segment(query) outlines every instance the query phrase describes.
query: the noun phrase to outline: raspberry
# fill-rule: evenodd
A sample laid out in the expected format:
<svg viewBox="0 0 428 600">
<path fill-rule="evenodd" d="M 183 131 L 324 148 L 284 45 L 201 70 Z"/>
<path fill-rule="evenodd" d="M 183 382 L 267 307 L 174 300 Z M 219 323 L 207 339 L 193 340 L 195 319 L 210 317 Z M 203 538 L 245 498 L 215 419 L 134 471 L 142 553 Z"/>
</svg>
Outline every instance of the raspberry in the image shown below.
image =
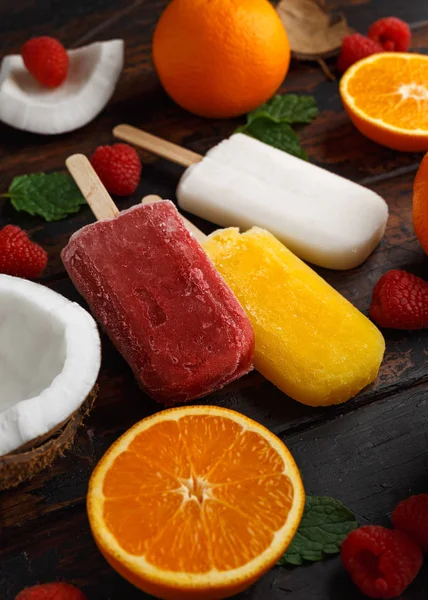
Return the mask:
<svg viewBox="0 0 428 600">
<path fill-rule="evenodd" d="M 37 278 L 42 273 L 46 266 L 48 258 L 47 254 L 44 249 L 30 240 L 25 232 L 17 226 L 7 225 L 0 232 L 0 273 L 31 279 Z"/>
<path fill-rule="evenodd" d="M 65 80 L 68 74 L 69 60 L 68 55 L 64 47 L 57 39 L 45 36 L 33 38 L 25 43 L 21 50 L 21 54 L 26 67 L 33 77 L 43 85 L 51 88 L 55 88 L 61 85 Z"/>
<path fill-rule="evenodd" d="M 343 543 L 341 549 L 341 556 L 343 564 L 354 582 L 363 593 L 372 598 L 390 599 L 400 595 L 415 578 L 421 567 L 423 560 L 422 553 L 418 545 L 403 532 L 391 530 L 378 526 L 364 526 L 350 533 Z"/>
<path fill-rule="evenodd" d="M 360 34 L 356 33 L 345 37 L 342 42 L 342 47 L 340 56 L 339 56 L 337 65 L 340 72 L 344 72 L 354 63 L 368 56 L 378 53 L 383 52 L 382 46 L 378 43 Z"/>
<path fill-rule="evenodd" d="M 383 275 L 375 286 L 369 312 L 372 319 L 381 327 L 409 330 L 428 328 L 428 283 L 414 275 L 402 270 L 391 270 Z"/>
<path fill-rule="evenodd" d="M 372 24 L 368 33 L 368 37 L 382 46 L 385 51 L 392 51 L 405 52 L 409 49 L 411 41 L 411 31 L 409 25 L 405 22 L 395 17 L 387 17 L 379 20 Z"/>
<path fill-rule="evenodd" d="M 77 588 L 67 583 L 48 583 L 50 584 L 38 585 L 24 589 L 16 596 L 15 600 L 87 600 L 85 595 Z"/>
<path fill-rule="evenodd" d="M 428 493 L 412 496 L 398 504 L 392 515 L 392 521 L 395 528 L 405 532 L 413 538 L 422 548 L 426 552 L 428 552 Z"/>
<path fill-rule="evenodd" d="M 133 193 L 136 189 L 140 180 L 142 167 L 139 157 L 135 149 L 126 144 L 119 143 L 111 146 L 101 146 L 97 148 L 91 159 L 91 164 L 109 193 L 121 196 L 127 196 Z"/>
</svg>

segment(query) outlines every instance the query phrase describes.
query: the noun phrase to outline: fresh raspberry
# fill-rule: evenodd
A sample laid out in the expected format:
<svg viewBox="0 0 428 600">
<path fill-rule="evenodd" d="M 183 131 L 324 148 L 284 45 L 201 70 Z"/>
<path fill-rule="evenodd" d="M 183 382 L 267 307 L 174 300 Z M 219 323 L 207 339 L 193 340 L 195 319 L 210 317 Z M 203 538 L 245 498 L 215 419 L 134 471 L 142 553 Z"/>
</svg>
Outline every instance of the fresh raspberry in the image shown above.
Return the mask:
<svg viewBox="0 0 428 600">
<path fill-rule="evenodd" d="M 411 41 L 411 31 L 409 25 L 400 19 L 395 17 L 387 17 L 379 20 L 372 24 L 368 33 L 368 37 L 382 46 L 385 51 L 390 51 L 405 52 L 409 49 Z"/>
<path fill-rule="evenodd" d="M 422 548 L 426 552 L 428 552 L 428 493 L 412 496 L 398 504 L 392 515 L 392 521 L 395 528 L 405 532 L 413 538 Z"/>
<path fill-rule="evenodd" d="M 127 196 L 133 193 L 136 189 L 140 180 L 142 168 L 140 159 L 135 149 L 126 144 L 119 143 L 111 146 L 101 146 L 97 148 L 91 159 L 91 164 L 109 193 L 121 196 Z"/>
<path fill-rule="evenodd" d="M 17 226 L 7 225 L 0 232 L 0 273 L 31 279 L 35 279 L 42 273 L 46 266 L 48 258 L 47 254 L 44 249 L 30 240 L 25 232 Z"/>
<path fill-rule="evenodd" d="M 377 53 L 383 52 L 382 46 L 378 43 L 360 34 L 356 33 L 345 37 L 342 42 L 342 47 L 340 56 L 339 56 L 337 65 L 340 72 L 344 72 L 352 65 L 356 62 L 364 58 Z"/>
<path fill-rule="evenodd" d="M 24 589 L 16 596 L 15 600 L 87 600 L 85 595 L 77 588 L 67 583 L 48 583 L 50 584 L 38 585 Z"/>
<path fill-rule="evenodd" d="M 363 593 L 372 598 L 390 599 L 400 595 L 415 578 L 421 568 L 423 560 L 422 553 L 418 545 L 403 532 L 384 528 L 379 526 L 364 526 L 350 533 L 343 543 L 341 549 L 341 556 L 343 564 L 354 582 Z"/>
<path fill-rule="evenodd" d="M 68 54 L 63 46 L 56 38 L 45 36 L 30 39 L 21 49 L 21 54 L 26 67 L 33 77 L 46 87 L 55 88 L 61 85 L 65 80 L 68 74 L 69 62 Z"/>
<path fill-rule="evenodd" d="M 391 270 L 384 274 L 379 280 L 375 286 L 369 312 L 372 319 L 381 327 L 409 330 L 428 328 L 428 283 L 413 274 L 400 270 Z"/>
</svg>

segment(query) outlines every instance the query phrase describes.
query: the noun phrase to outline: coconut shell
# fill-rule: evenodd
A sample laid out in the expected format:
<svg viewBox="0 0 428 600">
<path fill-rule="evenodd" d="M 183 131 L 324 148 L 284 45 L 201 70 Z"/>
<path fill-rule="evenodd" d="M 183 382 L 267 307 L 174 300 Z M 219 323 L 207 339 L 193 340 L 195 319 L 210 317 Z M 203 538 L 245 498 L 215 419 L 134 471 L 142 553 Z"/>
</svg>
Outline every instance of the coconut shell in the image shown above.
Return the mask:
<svg viewBox="0 0 428 600">
<path fill-rule="evenodd" d="M 51 465 L 57 456 L 61 455 L 72 446 L 77 430 L 91 410 L 97 394 L 98 387 L 96 384 L 79 409 L 64 423 L 60 424 L 56 429 L 24 446 L 12 453 L 0 457 L 0 491 L 14 487 L 27 480 Z"/>
</svg>

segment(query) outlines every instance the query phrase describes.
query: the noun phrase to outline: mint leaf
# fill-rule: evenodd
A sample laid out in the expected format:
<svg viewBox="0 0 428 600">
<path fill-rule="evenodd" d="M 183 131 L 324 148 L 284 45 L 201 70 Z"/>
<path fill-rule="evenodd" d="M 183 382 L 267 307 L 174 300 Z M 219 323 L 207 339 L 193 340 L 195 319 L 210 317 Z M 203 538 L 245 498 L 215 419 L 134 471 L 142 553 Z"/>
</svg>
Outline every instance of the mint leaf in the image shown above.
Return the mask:
<svg viewBox="0 0 428 600">
<path fill-rule="evenodd" d="M 47 221 L 54 221 L 62 219 L 72 213 L 76 213 L 86 201 L 71 176 L 64 173 L 55 173 L 49 174 L 39 173 L 14 177 L 7 194 L 2 194 L 2 197 L 10 198 L 12 204 L 16 210 L 26 212 L 33 216 L 38 215 L 42 217 Z"/>
<path fill-rule="evenodd" d="M 311 96 L 289 94 L 283 96 L 277 95 L 260 107 L 247 115 L 247 124 L 236 129 L 235 133 L 243 133 L 253 137 L 267 144 L 308 161 L 307 153 L 301 146 L 297 135 L 290 125 L 296 123 L 309 123 L 319 114 L 315 99 Z"/>
<path fill-rule="evenodd" d="M 262 117 L 266 117 L 277 123 L 286 123 L 290 124 L 297 123 L 310 123 L 315 119 L 318 114 L 318 108 L 315 99 L 311 96 L 291 94 L 285 95 L 277 95 L 263 105 L 248 114 L 246 122 L 250 123 L 254 120 Z"/>
<path fill-rule="evenodd" d="M 240 128 L 235 132 L 240 132 L 255 138 L 265 143 L 302 159 L 308 160 L 307 154 L 300 144 L 299 138 L 293 129 L 287 123 L 277 123 L 266 117 L 260 117 Z"/>
<path fill-rule="evenodd" d="M 314 562 L 322 560 L 326 555 L 339 553 L 341 544 L 348 534 L 358 527 L 355 515 L 340 502 L 330 497 L 307 496 L 304 513 L 298 531 L 283 557 L 279 560 L 278 565 L 301 565 L 305 560 Z"/>
</svg>

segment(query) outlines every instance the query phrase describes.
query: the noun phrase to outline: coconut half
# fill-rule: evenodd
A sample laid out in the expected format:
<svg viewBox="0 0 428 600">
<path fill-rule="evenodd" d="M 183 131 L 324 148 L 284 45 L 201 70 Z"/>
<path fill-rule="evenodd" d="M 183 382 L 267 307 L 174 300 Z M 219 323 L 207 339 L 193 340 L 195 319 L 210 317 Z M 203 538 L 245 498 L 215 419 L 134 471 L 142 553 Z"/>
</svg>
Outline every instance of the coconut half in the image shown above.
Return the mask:
<svg viewBox="0 0 428 600">
<path fill-rule="evenodd" d="M 92 403 L 101 360 L 100 339 L 96 323 L 86 310 L 46 287 L 23 279 L 0 274 L 0 490 L 9 487 L 47 466 L 55 456 L 70 444 L 88 406 Z"/>
<path fill-rule="evenodd" d="M 60 86 L 53 90 L 43 86 L 35 80 L 27 70 L 20 55 L 9 55 L 3 59 L 0 69 L 0 120 L 15 128 L 41 134 L 60 134 L 78 129 L 93 120 L 107 104 L 113 93 L 122 70 L 124 61 L 124 41 L 119 39 L 103 42 L 98 42 L 69 52 L 69 71 L 66 81 Z"/>
</svg>

